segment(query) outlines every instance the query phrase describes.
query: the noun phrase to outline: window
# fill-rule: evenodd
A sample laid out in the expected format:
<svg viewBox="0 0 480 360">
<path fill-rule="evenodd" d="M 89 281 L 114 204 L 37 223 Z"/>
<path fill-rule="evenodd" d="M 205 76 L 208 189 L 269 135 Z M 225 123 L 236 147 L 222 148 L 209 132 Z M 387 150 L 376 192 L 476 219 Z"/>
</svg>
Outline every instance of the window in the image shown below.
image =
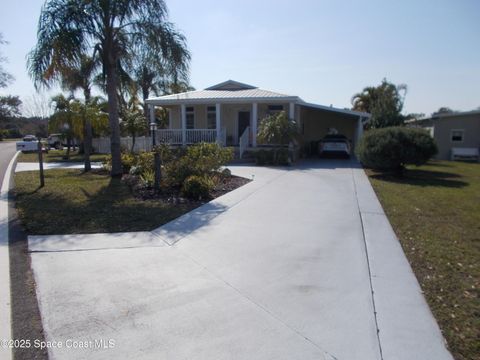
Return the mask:
<svg viewBox="0 0 480 360">
<path fill-rule="evenodd" d="M 462 142 L 464 137 L 464 130 L 462 129 L 458 130 L 451 130 L 451 141 L 454 142 Z"/>
<path fill-rule="evenodd" d="M 216 106 L 208 106 L 207 109 L 207 128 L 210 129 L 216 129 Z"/>
<path fill-rule="evenodd" d="M 267 113 L 270 115 L 273 115 L 278 113 L 284 110 L 283 105 L 268 105 L 268 109 Z"/>
<path fill-rule="evenodd" d="M 189 129 L 194 129 L 195 127 L 195 118 L 194 107 L 186 107 L 186 128 Z"/>
</svg>

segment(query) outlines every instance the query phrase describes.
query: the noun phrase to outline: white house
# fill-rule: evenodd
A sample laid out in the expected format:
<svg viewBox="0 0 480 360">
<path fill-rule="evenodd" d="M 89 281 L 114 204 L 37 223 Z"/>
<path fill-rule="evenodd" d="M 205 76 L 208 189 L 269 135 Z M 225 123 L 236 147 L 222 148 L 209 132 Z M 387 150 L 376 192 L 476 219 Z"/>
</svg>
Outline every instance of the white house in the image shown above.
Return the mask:
<svg viewBox="0 0 480 360">
<path fill-rule="evenodd" d="M 268 115 L 280 111 L 285 111 L 291 120 L 295 120 L 298 125 L 302 143 L 319 140 L 328 133 L 329 129 L 335 128 L 338 132 L 348 137 L 353 143 L 357 143 L 363 132 L 363 123 L 371 116 L 366 113 L 309 103 L 296 96 L 282 94 L 231 80 L 223 82 L 205 89 L 151 98 L 145 100 L 150 109 L 150 118 L 154 119 L 155 107 L 161 107 L 168 110 L 169 118 L 168 128 L 158 130 L 157 140 L 174 144 L 185 145 L 203 141 L 208 142 L 216 141 L 224 145 L 257 148 L 257 132 L 260 121 Z"/>
</svg>

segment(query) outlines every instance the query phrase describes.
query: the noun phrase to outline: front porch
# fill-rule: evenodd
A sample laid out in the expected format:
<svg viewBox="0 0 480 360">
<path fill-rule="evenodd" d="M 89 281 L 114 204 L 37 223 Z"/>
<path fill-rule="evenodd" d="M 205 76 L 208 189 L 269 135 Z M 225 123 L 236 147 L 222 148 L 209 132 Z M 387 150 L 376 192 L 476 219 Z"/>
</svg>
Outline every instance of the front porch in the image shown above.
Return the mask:
<svg viewBox="0 0 480 360">
<path fill-rule="evenodd" d="M 295 119 L 295 103 L 259 103 L 255 102 L 242 104 L 199 104 L 189 105 L 185 104 L 160 106 L 168 111 L 168 128 L 157 130 L 156 137 L 157 141 L 174 145 L 188 145 L 203 142 L 216 142 L 224 146 L 257 147 L 258 123 L 265 117 L 270 114 L 281 111 L 288 111 L 290 119 Z M 155 121 L 155 105 L 150 103 L 150 122 Z"/>
</svg>

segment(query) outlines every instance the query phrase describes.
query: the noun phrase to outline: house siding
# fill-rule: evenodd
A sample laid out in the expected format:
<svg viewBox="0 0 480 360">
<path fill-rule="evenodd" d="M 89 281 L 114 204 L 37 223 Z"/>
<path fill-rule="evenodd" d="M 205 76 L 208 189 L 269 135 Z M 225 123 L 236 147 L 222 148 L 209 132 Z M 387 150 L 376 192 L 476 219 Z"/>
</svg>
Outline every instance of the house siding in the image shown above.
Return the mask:
<svg viewBox="0 0 480 360">
<path fill-rule="evenodd" d="M 449 160 L 451 155 L 451 150 L 453 147 L 464 148 L 480 148 L 480 114 L 467 114 L 463 115 L 458 115 L 450 117 L 446 116 L 433 120 L 433 135 L 438 147 L 439 152 L 436 157 L 438 159 L 445 160 Z M 451 130 L 456 130 L 459 129 L 464 129 L 464 137 L 462 142 L 451 142 Z"/>
</svg>

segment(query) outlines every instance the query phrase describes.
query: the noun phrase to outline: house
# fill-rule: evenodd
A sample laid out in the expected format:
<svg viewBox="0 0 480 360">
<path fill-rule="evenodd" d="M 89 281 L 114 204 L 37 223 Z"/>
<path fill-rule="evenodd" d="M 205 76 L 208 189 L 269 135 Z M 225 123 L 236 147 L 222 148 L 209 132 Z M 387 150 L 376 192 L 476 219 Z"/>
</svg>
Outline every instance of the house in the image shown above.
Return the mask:
<svg viewBox="0 0 480 360">
<path fill-rule="evenodd" d="M 408 126 L 420 127 L 428 130 L 437 143 L 438 149 L 437 159 L 448 160 L 455 158 L 456 156 L 465 158 L 468 157 L 478 157 L 480 146 L 480 110 L 473 111 L 437 114 L 431 117 L 408 122 Z"/>
<path fill-rule="evenodd" d="M 157 140 L 174 144 L 185 145 L 202 141 L 209 142 L 216 141 L 224 145 L 248 148 L 254 148 L 258 145 L 256 136 L 260 121 L 268 115 L 281 111 L 285 111 L 291 119 L 297 123 L 303 144 L 323 138 L 331 129 L 335 129 L 356 144 L 363 133 L 363 123 L 368 120 L 370 114 L 304 102 L 300 97 L 282 94 L 235 81 L 229 80 L 202 90 L 192 91 L 177 94 L 151 98 L 145 100 L 150 110 L 150 118 L 154 120 L 155 112 L 155 107 L 161 107 L 168 110 L 168 128 L 158 130 Z"/>
</svg>

